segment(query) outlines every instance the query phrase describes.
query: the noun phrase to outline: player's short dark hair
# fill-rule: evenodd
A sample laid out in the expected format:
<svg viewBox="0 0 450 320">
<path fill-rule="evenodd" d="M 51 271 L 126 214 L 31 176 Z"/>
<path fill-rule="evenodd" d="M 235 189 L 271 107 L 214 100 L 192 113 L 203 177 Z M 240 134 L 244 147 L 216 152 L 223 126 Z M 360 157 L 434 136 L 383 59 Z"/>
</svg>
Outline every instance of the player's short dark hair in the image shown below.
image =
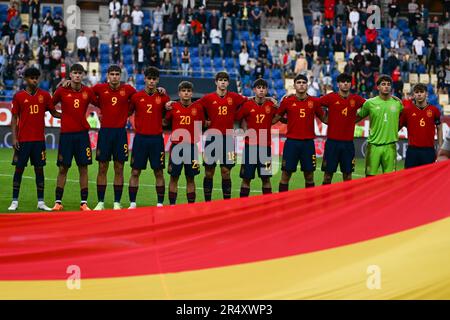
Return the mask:
<svg viewBox="0 0 450 320">
<path fill-rule="evenodd" d="M 74 72 L 78 71 L 84 73 L 85 71 L 84 67 L 80 64 L 78 63 L 73 64 L 70 68 L 70 72 Z"/>
<path fill-rule="evenodd" d="M 267 89 L 268 85 L 267 81 L 261 78 L 260 78 L 256 80 L 255 80 L 252 85 L 252 88 L 258 88 L 256 87 L 261 86 Z"/>
<path fill-rule="evenodd" d="M 178 91 L 180 91 L 184 89 L 188 89 L 193 90 L 194 87 L 192 83 L 188 81 L 182 81 L 178 86 Z"/>
<path fill-rule="evenodd" d="M 228 73 L 224 71 L 219 71 L 221 72 L 216 73 L 215 77 L 215 81 L 218 81 L 220 79 L 225 79 L 229 81 L 230 79 L 229 75 Z"/>
<path fill-rule="evenodd" d="M 344 73 L 342 73 L 338 75 L 337 79 L 336 79 L 338 83 L 341 82 L 350 82 L 351 84 L 352 80 L 352 76 L 350 74 Z"/>
<path fill-rule="evenodd" d="M 151 77 L 158 78 L 160 77 L 160 73 L 158 68 L 154 67 L 151 66 L 146 69 L 144 73 L 145 77 L 147 78 Z"/>
<path fill-rule="evenodd" d="M 419 83 L 415 85 L 414 84 L 413 91 L 414 92 L 419 91 L 423 91 L 427 92 L 427 86 L 425 84 Z"/>
<path fill-rule="evenodd" d="M 26 69 L 24 73 L 24 78 L 33 77 L 40 77 L 41 74 L 39 69 L 38 69 L 34 67 L 30 67 Z"/>
<path fill-rule="evenodd" d="M 118 65 L 112 64 L 114 65 L 110 65 L 107 70 L 107 73 L 113 72 L 117 72 L 121 73 L 121 69 Z"/>
<path fill-rule="evenodd" d="M 294 84 L 299 80 L 303 80 L 307 82 L 308 82 L 308 79 L 306 75 L 305 74 L 301 74 L 301 73 L 297 75 L 294 79 Z"/>
<path fill-rule="evenodd" d="M 391 77 L 387 75 L 383 75 L 385 74 L 381 75 L 380 75 L 376 83 L 378 87 L 381 83 L 381 82 L 385 81 L 390 83 L 391 85 L 393 81 Z"/>
</svg>

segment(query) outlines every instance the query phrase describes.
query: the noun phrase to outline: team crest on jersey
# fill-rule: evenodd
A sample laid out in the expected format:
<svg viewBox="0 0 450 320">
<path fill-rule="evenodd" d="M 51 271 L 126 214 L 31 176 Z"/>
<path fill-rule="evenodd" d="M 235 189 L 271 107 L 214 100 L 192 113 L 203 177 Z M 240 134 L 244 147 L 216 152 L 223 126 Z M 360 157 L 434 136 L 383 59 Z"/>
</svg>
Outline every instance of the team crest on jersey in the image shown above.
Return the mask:
<svg viewBox="0 0 450 320">
<path fill-rule="evenodd" d="M 350 105 L 350 107 L 354 107 L 355 105 L 355 100 L 354 99 L 350 99 L 349 103 Z"/>
<path fill-rule="evenodd" d="M 125 90 L 121 89 L 123 90 L 119 90 L 121 91 L 119 92 L 122 97 L 124 97 L 126 94 Z"/>
<path fill-rule="evenodd" d="M 82 98 L 85 100 L 89 99 L 88 98 L 88 96 L 87 92 L 83 92 L 82 94 Z"/>
<path fill-rule="evenodd" d="M 160 104 L 161 102 L 161 98 L 158 96 L 156 96 L 155 100 L 156 104 Z"/>
<path fill-rule="evenodd" d="M 314 102 L 312 101 L 308 101 L 308 106 L 309 108 L 313 108 L 314 104 Z"/>
<path fill-rule="evenodd" d="M 265 112 L 268 114 L 270 114 L 271 110 L 271 107 L 270 106 L 266 106 L 265 108 Z"/>
<path fill-rule="evenodd" d="M 396 107 L 395 106 L 391 106 L 390 109 L 393 113 L 394 112 L 396 111 Z"/>
<path fill-rule="evenodd" d="M 227 97 L 227 101 L 229 105 L 232 105 L 233 104 L 233 100 L 230 96 L 228 99 Z"/>
<path fill-rule="evenodd" d="M 433 112 L 431 110 L 427 110 L 427 116 L 431 118 L 433 116 Z"/>
<path fill-rule="evenodd" d="M 191 110 L 191 114 L 194 116 L 198 115 L 197 114 L 197 110 L 198 109 L 194 108 Z"/>
<path fill-rule="evenodd" d="M 44 97 L 41 95 L 39 95 L 38 98 L 39 103 L 43 103 L 44 101 Z"/>
</svg>

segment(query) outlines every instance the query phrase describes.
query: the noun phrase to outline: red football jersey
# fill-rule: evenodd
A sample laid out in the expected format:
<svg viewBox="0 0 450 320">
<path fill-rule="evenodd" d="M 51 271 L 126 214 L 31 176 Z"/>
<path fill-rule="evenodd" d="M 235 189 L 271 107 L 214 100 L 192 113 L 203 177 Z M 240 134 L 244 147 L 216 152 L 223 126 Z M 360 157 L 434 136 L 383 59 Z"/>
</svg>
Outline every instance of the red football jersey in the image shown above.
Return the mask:
<svg viewBox="0 0 450 320">
<path fill-rule="evenodd" d="M 257 140 L 247 138 L 246 136 L 245 141 L 246 144 L 254 145 L 271 146 L 271 129 L 273 116 L 277 113 L 277 109 L 275 107 L 273 102 L 267 99 L 261 106 L 254 100 L 249 100 L 244 103 L 237 113 L 236 119 L 239 120 L 245 119 L 247 123 L 247 129 L 255 129 Z M 263 133 L 263 130 L 266 130 L 266 133 Z"/>
<path fill-rule="evenodd" d="M 122 84 L 116 89 L 112 89 L 109 84 L 105 83 L 95 85 L 92 89 L 98 100 L 98 106 L 101 110 L 101 126 L 104 128 L 124 128 L 127 122 L 130 106 L 131 97 L 136 93 L 136 90 L 131 86 L 127 84 Z"/>
<path fill-rule="evenodd" d="M 234 129 L 234 125 L 235 117 L 238 107 L 244 103 L 247 99 L 247 98 L 236 93 L 232 92 L 227 92 L 225 96 L 221 97 L 215 92 L 206 95 L 199 100 L 198 101 L 203 107 L 205 109 L 208 119 L 212 122 L 208 129 L 215 129 L 219 130 L 222 134 L 226 134 L 226 129 Z"/>
<path fill-rule="evenodd" d="M 69 87 L 70 88 L 59 87 L 55 92 L 52 99 L 52 105 L 55 106 L 60 103 L 62 112 L 61 119 L 61 133 L 78 132 L 90 130 L 90 126 L 87 121 L 86 114 L 89 104 L 97 105 L 97 100 L 91 88 L 84 86 L 82 86 L 80 90 L 76 91 Z"/>
<path fill-rule="evenodd" d="M 355 94 L 351 94 L 346 98 L 344 98 L 337 93 L 333 92 L 321 97 L 320 100 L 321 105 L 328 108 L 328 119 L 327 138 L 342 141 L 353 141 L 354 137 L 355 121 L 356 121 L 357 111 L 364 103 L 365 99 Z"/>
<path fill-rule="evenodd" d="M 204 111 L 202 105 L 196 101 L 189 106 L 184 106 L 179 102 L 177 102 L 172 105 L 172 109 L 166 113 L 165 119 L 172 122 L 172 134 L 171 141 L 175 144 L 183 142 L 196 143 L 200 141 L 202 126 L 205 119 L 204 115 Z M 190 137 L 189 141 L 185 141 L 182 136 L 177 137 L 174 133 L 178 129 L 185 129 L 190 133 Z M 201 130 L 195 136 L 195 129 L 196 127 Z"/>
<path fill-rule="evenodd" d="M 436 125 L 440 124 L 441 113 L 434 105 L 427 105 L 425 108 L 421 109 L 414 104 L 410 99 L 403 102 L 405 107 L 400 118 L 400 127 L 406 126 L 408 131 L 408 142 L 410 146 L 421 147 L 434 147 L 435 143 L 435 139 Z"/>
<path fill-rule="evenodd" d="M 133 95 L 131 99 L 131 111 L 134 111 L 135 115 L 135 129 L 136 133 L 146 135 L 159 135 L 163 133 L 162 126 L 163 113 L 165 109 L 165 104 L 171 99 L 166 95 L 162 95 L 157 92 L 149 94 L 144 90 L 142 90 Z"/>
<path fill-rule="evenodd" d="M 55 109 L 51 102 L 51 95 L 47 92 L 38 88 L 33 96 L 25 90 L 21 90 L 15 94 L 12 103 L 12 114 L 18 115 L 19 119 L 18 124 L 18 134 L 17 138 L 19 142 L 44 141 L 45 139 L 44 131 L 45 127 L 45 112 Z"/>
<path fill-rule="evenodd" d="M 320 100 L 317 98 L 308 96 L 305 100 L 301 100 L 294 95 L 283 99 L 278 110 L 278 114 L 282 116 L 287 113 L 287 138 L 303 140 L 306 139 L 315 139 L 314 122 L 315 118 L 314 115 L 323 116 L 324 112 L 321 107 Z"/>
</svg>

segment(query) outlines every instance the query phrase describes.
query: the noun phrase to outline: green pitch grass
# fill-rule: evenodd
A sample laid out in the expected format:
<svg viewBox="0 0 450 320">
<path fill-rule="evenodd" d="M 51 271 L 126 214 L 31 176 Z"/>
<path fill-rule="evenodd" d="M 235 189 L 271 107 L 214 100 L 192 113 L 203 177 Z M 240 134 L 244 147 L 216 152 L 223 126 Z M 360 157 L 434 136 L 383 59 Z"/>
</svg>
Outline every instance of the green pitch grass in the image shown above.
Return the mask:
<svg viewBox="0 0 450 320">
<path fill-rule="evenodd" d="M 14 169 L 11 163 L 13 153 L 12 149 L 0 149 L 0 183 L 2 191 L 0 197 L 0 212 L 7 213 L 7 209 L 10 204 L 12 195 L 12 180 Z M 35 212 L 37 203 L 34 171 L 30 164 L 24 171 L 19 198 L 19 212 Z M 74 161 L 69 172 L 64 192 L 63 203 L 65 211 L 79 210 L 80 194 L 78 171 Z M 138 207 L 156 205 L 155 179 L 152 170 L 148 168 L 141 173 L 140 184 L 137 199 Z M 56 150 L 47 150 L 47 165 L 45 169 L 45 200 L 48 206 L 52 207 L 54 203 L 54 194 L 58 169 L 56 165 Z M 96 161 L 89 167 L 89 192 L 88 205 L 93 209 L 97 203 L 96 184 L 98 165 Z M 108 173 L 108 185 L 105 198 L 105 208 L 112 208 L 113 200 L 113 168 L 111 163 Z M 240 164 L 232 169 L 232 198 L 239 197 L 241 179 L 239 177 Z M 121 203 L 124 209 L 129 206 L 128 191 L 128 183 L 131 169 L 128 161 L 125 166 L 125 184 Z M 213 199 L 222 199 L 221 180 L 219 167 L 217 167 L 214 182 Z M 303 174 L 298 170 L 293 176 L 290 183 L 290 189 L 304 188 L 304 181 Z M 180 177 L 177 203 L 187 203 L 184 176 Z M 197 197 L 197 202 L 204 201 L 202 186 L 204 174 L 203 166 L 201 174 L 196 177 Z M 364 178 L 364 159 L 357 159 L 354 179 Z M 277 172 L 273 174 L 272 183 L 273 192 L 277 192 L 281 173 L 280 169 L 281 163 L 276 164 Z M 319 186 L 322 182 L 323 174 L 320 170 L 322 160 L 318 158 L 317 169 L 315 175 L 315 183 Z M 258 178 L 252 181 L 251 195 L 261 194 L 261 183 Z M 165 204 L 168 204 L 168 198 L 167 189 L 169 178 L 166 170 L 166 191 Z M 341 173 L 337 173 L 333 179 L 333 183 L 342 181 Z M 403 161 L 398 166 L 403 169 Z"/>
</svg>

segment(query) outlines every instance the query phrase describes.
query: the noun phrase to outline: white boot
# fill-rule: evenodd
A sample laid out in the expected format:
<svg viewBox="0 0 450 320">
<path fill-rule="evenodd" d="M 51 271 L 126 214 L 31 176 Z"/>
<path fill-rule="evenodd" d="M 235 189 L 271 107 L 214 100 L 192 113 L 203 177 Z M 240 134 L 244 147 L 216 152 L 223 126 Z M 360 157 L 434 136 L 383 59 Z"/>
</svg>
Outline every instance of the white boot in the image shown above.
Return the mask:
<svg viewBox="0 0 450 320">
<path fill-rule="evenodd" d="M 16 211 L 18 207 L 18 201 L 14 201 L 16 200 L 12 201 L 10 206 L 8 208 L 9 211 Z"/>
<path fill-rule="evenodd" d="M 44 211 L 52 211 L 52 208 L 48 207 L 45 203 L 44 201 L 38 201 L 37 208 L 38 209 Z"/>
</svg>

